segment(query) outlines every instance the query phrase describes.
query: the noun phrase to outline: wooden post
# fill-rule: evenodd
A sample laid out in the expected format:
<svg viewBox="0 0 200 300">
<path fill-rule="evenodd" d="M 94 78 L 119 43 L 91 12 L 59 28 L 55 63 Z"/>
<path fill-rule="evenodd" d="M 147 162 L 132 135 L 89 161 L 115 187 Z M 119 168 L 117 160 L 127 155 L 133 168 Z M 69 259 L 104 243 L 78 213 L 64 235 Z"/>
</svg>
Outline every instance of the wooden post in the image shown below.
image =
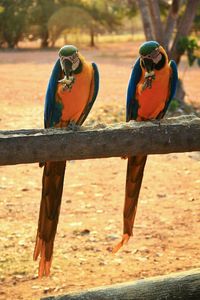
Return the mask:
<svg viewBox="0 0 200 300">
<path fill-rule="evenodd" d="M 107 126 L 103 125 L 94 127 L 78 127 L 73 130 L 61 129 L 51 129 L 8 131 L 0 131 L 0 165 L 10 165 L 24 163 L 30 163 L 48 161 L 56 161 L 86 159 L 127 156 L 138 154 L 163 154 L 175 152 L 179 152 L 200 151 L 200 118 L 193 116 L 181 116 L 183 117 L 166 119 L 160 122 L 156 121 L 148 122 L 136 122 L 132 121 L 128 123 L 124 123 Z"/>
<path fill-rule="evenodd" d="M 168 275 L 145 279 L 137 281 L 96 288 L 78 293 L 67 294 L 62 296 L 57 296 L 53 297 L 41 298 L 44 300 L 200 300 L 200 269 L 191 270 L 191 271 L 176 273 Z"/>
</svg>

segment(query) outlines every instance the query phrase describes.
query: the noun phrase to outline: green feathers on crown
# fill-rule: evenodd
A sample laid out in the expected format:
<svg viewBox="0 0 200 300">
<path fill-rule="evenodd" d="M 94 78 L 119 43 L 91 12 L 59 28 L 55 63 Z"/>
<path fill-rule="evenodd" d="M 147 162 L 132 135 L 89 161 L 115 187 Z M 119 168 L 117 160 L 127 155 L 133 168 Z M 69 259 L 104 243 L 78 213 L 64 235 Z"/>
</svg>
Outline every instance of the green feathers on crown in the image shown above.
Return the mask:
<svg viewBox="0 0 200 300">
<path fill-rule="evenodd" d="M 154 41 L 148 41 L 144 43 L 140 46 L 139 53 L 140 55 L 145 56 L 149 54 L 153 51 L 160 46 L 158 42 Z"/>
<path fill-rule="evenodd" d="M 59 51 L 59 57 L 68 57 L 72 56 L 72 55 L 77 53 L 78 51 L 78 50 L 75 46 L 71 45 L 66 45 L 62 47 Z"/>
</svg>

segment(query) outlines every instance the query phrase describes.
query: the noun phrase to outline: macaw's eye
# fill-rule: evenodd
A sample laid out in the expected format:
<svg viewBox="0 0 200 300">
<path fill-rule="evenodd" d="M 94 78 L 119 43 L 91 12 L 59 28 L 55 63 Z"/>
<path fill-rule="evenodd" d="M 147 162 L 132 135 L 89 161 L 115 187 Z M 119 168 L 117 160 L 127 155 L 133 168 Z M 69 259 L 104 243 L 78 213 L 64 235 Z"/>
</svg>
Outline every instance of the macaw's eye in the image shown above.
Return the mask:
<svg viewBox="0 0 200 300">
<path fill-rule="evenodd" d="M 77 52 L 73 54 L 72 55 L 67 57 L 66 60 L 67 58 L 70 62 L 75 63 L 79 58 L 77 54 Z"/>
</svg>

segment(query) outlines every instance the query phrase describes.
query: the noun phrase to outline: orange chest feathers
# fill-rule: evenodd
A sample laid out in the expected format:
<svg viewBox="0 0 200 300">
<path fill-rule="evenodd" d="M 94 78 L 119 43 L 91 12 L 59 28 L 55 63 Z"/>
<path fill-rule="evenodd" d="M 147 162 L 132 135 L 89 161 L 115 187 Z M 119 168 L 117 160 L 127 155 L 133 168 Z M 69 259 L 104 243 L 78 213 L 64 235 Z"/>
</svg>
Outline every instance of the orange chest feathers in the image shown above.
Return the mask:
<svg viewBox="0 0 200 300">
<path fill-rule="evenodd" d="M 77 121 L 82 113 L 89 99 L 90 92 L 92 79 L 93 77 L 93 69 L 91 64 L 84 62 L 82 72 L 78 74 L 75 74 L 75 81 L 72 87 L 71 91 L 67 90 L 63 90 L 63 85 L 60 83 L 58 83 L 56 95 L 56 102 L 58 102 L 62 104 L 62 114 L 61 118 L 63 122 L 72 121 Z"/>
<path fill-rule="evenodd" d="M 157 117 L 158 115 L 164 108 L 169 95 L 171 70 L 170 66 L 167 63 L 166 66 L 161 70 L 155 70 L 155 80 L 152 80 L 152 87 L 150 88 L 142 89 L 142 88 L 145 81 L 144 75 L 145 77 L 145 72 L 146 71 L 142 70 L 142 75 L 136 89 L 136 98 L 138 102 L 139 106 L 138 113 L 139 118 L 146 119 L 153 119 Z"/>
</svg>

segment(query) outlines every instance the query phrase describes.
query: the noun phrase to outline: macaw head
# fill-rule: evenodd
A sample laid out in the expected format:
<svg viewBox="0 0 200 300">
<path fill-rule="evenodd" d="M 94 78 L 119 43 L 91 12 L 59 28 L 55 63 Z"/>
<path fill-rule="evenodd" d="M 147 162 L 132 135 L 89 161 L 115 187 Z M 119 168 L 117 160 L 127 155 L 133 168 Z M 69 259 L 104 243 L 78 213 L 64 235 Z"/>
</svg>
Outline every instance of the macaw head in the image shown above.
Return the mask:
<svg viewBox="0 0 200 300">
<path fill-rule="evenodd" d="M 75 46 L 71 45 L 65 45 L 59 50 L 59 54 L 60 62 L 62 69 L 64 73 L 67 77 L 74 73 L 78 73 L 81 71 L 82 65 L 81 61 L 78 54 L 78 50 Z"/>
<path fill-rule="evenodd" d="M 163 47 L 159 45 L 159 43 L 155 41 L 147 41 L 141 45 L 139 51 L 141 63 L 142 67 L 149 73 L 153 71 L 154 69 L 159 70 L 163 67 L 168 60 L 167 54 L 166 53 Z"/>
</svg>

